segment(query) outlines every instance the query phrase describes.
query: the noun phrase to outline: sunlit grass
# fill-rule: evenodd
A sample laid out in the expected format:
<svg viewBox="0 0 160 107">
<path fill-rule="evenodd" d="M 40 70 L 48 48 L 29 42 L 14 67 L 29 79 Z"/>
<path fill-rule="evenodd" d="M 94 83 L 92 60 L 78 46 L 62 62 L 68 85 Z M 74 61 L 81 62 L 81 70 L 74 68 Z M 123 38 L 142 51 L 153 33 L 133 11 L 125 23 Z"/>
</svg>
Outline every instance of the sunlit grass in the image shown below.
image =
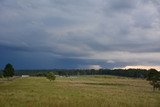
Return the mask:
<svg viewBox="0 0 160 107">
<path fill-rule="evenodd" d="M 36 77 L 22 78 L 18 78 L 12 81 L 2 82 L 0 82 L 0 106 L 5 107 L 116 107 L 159 107 L 160 105 L 160 92 L 158 91 L 153 92 L 151 87 L 146 80 L 138 79 L 134 79 L 121 77 L 105 76 L 81 76 L 76 78 L 74 77 L 69 78 L 63 77 L 58 77 L 55 81 L 51 81 L 51 82 L 45 78 Z"/>
</svg>

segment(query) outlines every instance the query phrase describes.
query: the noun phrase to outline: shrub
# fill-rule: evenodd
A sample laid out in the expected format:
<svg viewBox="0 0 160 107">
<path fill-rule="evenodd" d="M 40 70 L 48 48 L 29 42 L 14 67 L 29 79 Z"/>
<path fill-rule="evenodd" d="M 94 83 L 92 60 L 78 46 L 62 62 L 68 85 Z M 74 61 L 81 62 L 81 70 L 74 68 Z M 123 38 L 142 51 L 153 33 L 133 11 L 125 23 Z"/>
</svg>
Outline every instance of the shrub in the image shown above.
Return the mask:
<svg viewBox="0 0 160 107">
<path fill-rule="evenodd" d="M 55 74 L 52 72 L 48 72 L 46 76 L 46 78 L 50 80 L 50 81 L 54 81 L 56 78 Z"/>
</svg>

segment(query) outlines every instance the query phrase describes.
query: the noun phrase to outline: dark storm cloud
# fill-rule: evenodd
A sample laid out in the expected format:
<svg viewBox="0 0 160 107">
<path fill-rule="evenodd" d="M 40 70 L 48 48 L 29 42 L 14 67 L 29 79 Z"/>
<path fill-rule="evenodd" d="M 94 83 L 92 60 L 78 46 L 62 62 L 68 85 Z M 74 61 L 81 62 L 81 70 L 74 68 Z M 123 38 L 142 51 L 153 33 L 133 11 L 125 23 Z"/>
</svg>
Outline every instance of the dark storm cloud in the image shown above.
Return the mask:
<svg viewBox="0 0 160 107">
<path fill-rule="evenodd" d="M 110 9 L 117 11 L 122 11 L 130 9 L 134 9 L 136 6 L 138 2 L 135 0 L 122 0 L 124 1 L 116 0 L 108 0 L 106 1 L 107 3 L 106 4 L 108 5 Z"/>
<path fill-rule="evenodd" d="M 0 0 L 0 46 L 1 52 L 3 51 L 4 54 L 9 55 L 8 51 L 14 56 L 4 59 L 5 61 L 11 58 L 21 56 L 20 60 L 21 59 L 27 60 L 26 57 L 29 56 L 28 60 L 31 59 L 32 53 L 36 55 L 35 63 L 39 63 L 38 57 L 43 57 L 48 59 L 52 59 L 51 63 L 56 62 L 63 65 L 62 62 L 64 61 L 58 62 L 57 60 L 65 59 L 65 62 L 69 61 L 68 67 L 72 68 L 70 65 L 77 67 L 83 65 L 83 63 L 87 66 L 92 65 L 95 67 L 108 65 L 107 62 L 114 62 L 114 65 L 135 64 L 160 64 L 159 60 L 160 47 L 159 49 L 160 44 L 159 39 L 160 41 L 160 6 L 158 0 L 82 0 L 78 1 L 74 0 L 28 0 Z M 0 56 L 2 57 L 5 56 L 1 54 Z M 75 65 L 76 60 L 78 64 Z M 47 65 L 47 59 L 45 64 Z M 90 63 L 84 63 L 89 61 Z M 75 61 L 71 60 L 73 58 Z M 58 63 L 56 66 L 58 67 Z M 65 66 L 67 67 L 67 63 Z"/>
</svg>

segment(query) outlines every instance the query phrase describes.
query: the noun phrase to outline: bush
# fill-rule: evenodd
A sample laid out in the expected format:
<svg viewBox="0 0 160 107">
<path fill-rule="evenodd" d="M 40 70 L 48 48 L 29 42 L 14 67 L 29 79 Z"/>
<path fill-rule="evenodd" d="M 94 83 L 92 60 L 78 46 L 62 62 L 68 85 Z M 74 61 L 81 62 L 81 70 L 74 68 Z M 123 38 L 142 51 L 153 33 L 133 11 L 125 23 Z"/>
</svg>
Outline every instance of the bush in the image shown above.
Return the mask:
<svg viewBox="0 0 160 107">
<path fill-rule="evenodd" d="M 46 76 L 46 78 L 50 80 L 50 81 L 54 81 L 56 78 L 55 74 L 52 72 L 48 72 Z"/>
</svg>

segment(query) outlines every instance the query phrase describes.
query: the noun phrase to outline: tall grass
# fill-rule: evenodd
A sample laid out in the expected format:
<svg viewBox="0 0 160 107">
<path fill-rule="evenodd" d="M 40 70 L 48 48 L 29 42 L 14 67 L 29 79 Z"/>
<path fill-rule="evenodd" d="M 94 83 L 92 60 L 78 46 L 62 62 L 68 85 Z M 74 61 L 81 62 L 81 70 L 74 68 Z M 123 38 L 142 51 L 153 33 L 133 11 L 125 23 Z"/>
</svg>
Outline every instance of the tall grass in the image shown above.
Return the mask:
<svg viewBox="0 0 160 107">
<path fill-rule="evenodd" d="M 77 78 L 65 78 L 67 77 L 58 78 L 54 81 L 50 81 L 45 78 L 41 77 L 18 78 L 14 80 L 6 82 L 0 82 L 0 106 L 3 107 L 160 107 L 160 92 L 158 91 L 153 92 L 151 87 L 146 80 L 138 79 L 124 78 L 109 76 L 81 76 Z"/>
</svg>

